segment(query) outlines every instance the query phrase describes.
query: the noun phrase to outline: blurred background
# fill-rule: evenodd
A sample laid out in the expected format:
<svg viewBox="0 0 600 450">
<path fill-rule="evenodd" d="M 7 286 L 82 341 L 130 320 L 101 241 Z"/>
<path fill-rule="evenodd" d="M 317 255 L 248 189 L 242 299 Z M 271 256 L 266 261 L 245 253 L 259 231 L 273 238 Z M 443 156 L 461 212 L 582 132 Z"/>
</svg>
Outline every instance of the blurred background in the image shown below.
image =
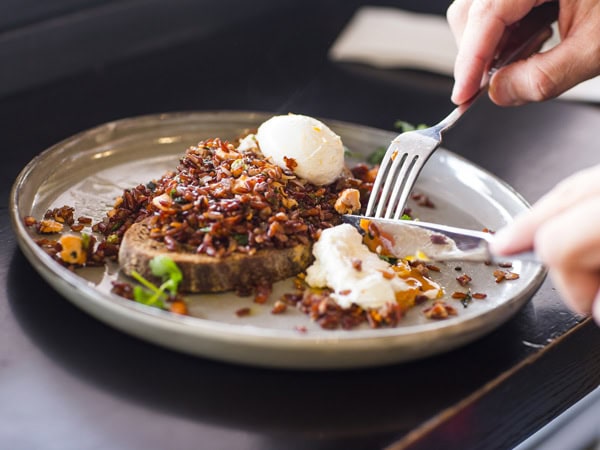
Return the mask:
<svg viewBox="0 0 600 450">
<path fill-rule="evenodd" d="M 220 34 L 226 28 L 236 37 L 206 44 L 220 47 L 220 51 L 230 70 L 243 71 L 235 62 L 248 63 L 252 58 L 286 46 L 293 40 L 290 50 L 299 53 L 295 59 L 292 55 L 281 60 L 281 66 L 301 57 L 304 52 L 314 52 L 313 62 L 325 57 L 328 46 L 358 6 L 371 3 L 443 15 L 450 2 L 441 0 L 423 1 L 413 0 L 368 2 L 353 0 L 86 0 L 5 0 L 0 3 L 0 59 L 4 68 L 0 73 L 0 97 L 84 72 L 100 71 L 107 66 L 134 57 Z M 187 57 L 191 60 L 205 56 L 192 48 Z M 265 30 L 270 30 L 268 42 L 258 39 L 255 35 L 265 35 Z M 257 67 L 245 66 L 247 70 L 256 73 Z M 286 55 L 273 53 L 272 60 Z M 261 64 L 264 71 L 274 68 L 264 66 L 264 60 Z M 236 54 L 243 47 L 244 55 Z M 279 33 L 284 28 L 288 33 Z M 323 15 L 329 16 L 323 22 Z"/>
</svg>

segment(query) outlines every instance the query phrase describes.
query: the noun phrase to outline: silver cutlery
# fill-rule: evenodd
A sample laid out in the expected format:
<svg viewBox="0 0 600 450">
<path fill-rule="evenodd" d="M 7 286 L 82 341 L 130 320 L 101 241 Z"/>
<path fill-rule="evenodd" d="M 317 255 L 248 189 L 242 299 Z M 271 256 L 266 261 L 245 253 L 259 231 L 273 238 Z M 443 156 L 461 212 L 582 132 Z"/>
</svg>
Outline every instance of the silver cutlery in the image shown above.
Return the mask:
<svg viewBox="0 0 600 450">
<path fill-rule="evenodd" d="M 489 247 L 493 239 L 493 233 L 468 229 L 433 223 L 411 220 L 401 220 L 367 217 L 347 214 L 342 216 L 342 221 L 355 227 L 362 233 L 370 233 L 384 236 L 388 251 L 395 257 L 413 256 L 418 254 L 431 260 L 440 261 L 469 261 L 497 263 L 512 260 L 540 263 L 533 252 L 524 252 L 500 258 L 491 253 Z"/>
<path fill-rule="evenodd" d="M 534 8 L 526 17 L 509 28 L 503 39 L 499 52 L 490 70 L 486 75 L 478 92 L 466 102 L 458 106 L 446 117 L 433 127 L 406 132 L 396 137 L 388 148 L 381 163 L 365 213 L 366 216 L 399 219 L 402 215 L 408 198 L 418 176 L 428 159 L 441 143 L 443 133 L 455 124 L 458 120 L 487 88 L 492 74 L 500 68 L 516 60 L 531 55 L 553 34 L 549 26 L 558 18 L 558 2 L 550 2 Z"/>
</svg>

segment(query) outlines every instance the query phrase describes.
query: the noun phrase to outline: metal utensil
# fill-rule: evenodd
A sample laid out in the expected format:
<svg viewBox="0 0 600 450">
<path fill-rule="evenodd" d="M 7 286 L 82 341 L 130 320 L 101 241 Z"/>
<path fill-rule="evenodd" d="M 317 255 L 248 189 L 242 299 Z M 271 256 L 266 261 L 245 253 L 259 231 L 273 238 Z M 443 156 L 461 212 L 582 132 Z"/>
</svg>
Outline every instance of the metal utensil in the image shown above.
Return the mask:
<svg viewBox="0 0 600 450">
<path fill-rule="evenodd" d="M 430 156 L 441 144 L 443 133 L 455 124 L 458 120 L 487 88 L 492 74 L 500 68 L 516 60 L 530 55 L 539 49 L 543 43 L 553 34 L 549 27 L 558 17 L 558 2 L 550 2 L 535 8 L 524 18 L 509 28 L 501 43 L 499 53 L 483 81 L 480 89 L 473 97 L 457 107 L 446 117 L 433 127 L 403 133 L 396 137 L 388 148 L 381 163 L 373 188 L 365 214 L 367 216 L 399 219 L 402 215 L 409 195 L 421 170 Z"/>
<path fill-rule="evenodd" d="M 493 234 L 485 232 L 438 224 L 411 220 L 400 220 L 376 218 L 348 214 L 342 216 L 342 221 L 353 226 L 363 233 L 368 233 L 383 236 L 387 246 L 386 250 L 396 257 L 403 257 L 421 254 L 429 259 L 439 261 L 452 261 L 503 262 L 489 251 L 489 246 L 493 239 Z M 533 252 L 522 252 L 503 259 L 504 261 L 508 259 L 540 263 Z"/>
</svg>

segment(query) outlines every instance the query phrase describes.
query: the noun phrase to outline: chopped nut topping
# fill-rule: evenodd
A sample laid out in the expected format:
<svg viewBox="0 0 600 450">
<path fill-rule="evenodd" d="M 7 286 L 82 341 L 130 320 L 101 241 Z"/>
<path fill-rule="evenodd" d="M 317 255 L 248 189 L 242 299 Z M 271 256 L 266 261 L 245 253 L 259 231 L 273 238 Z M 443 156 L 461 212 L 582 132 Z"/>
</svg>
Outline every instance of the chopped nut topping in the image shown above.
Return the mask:
<svg viewBox="0 0 600 450">
<path fill-rule="evenodd" d="M 417 204 L 418 205 L 423 207 L 434 208 L 435 206 L 434 204 L 428 196 L 422 193 L 413 193 L 411 197 Z"/>
<path fill-rule="evenodd" d="M 520 278 L 519 274 L 509 271 L 500 270 L 496 270 L 492 273 L 495 278 L 496 283 L 499 283 L 505 280 L 515 280 Z"/>
<path fill-rule="evenodd" d="M 239 309 L 234 313 L 239 317 L 242 317 L 250 315 L 251 311 L 252 310 L 248 307 L 244 307 Z"/>
<path fill-rule="evenodd" d="M 464 274 L 456 278 L 457 282 L 462 286 L 466 286 L 467 285 L 472 281 L 472 277 L 466 274 Z"/>
<path fill-rule="evenodd" d="M 271 294 L 272 290 L 272 285 L 269 283 L 262 283 L 255 287 L 255 293 L 254 302 L 260 304 L 264 304 L 268 299 Z"/>
<path fill-rule="evenodd" d="M 280 300 L 277 300 L 274 304 L 272 309 L 271 312 L 273 314 L 280 314 L 286 311 L 287 307 L 287 305 L 284 301 Z"/>
<path fill-rule="evenodd" d="M 336 211 L 340 214 L 346 214 L 354 212 L 359 211 L 361 207 L 360 196 L 360 192 L 356 189 L 352 188 L 348 188 L 343 190 L 339 195 L 335 203 L 334 207 Z"/>
<path fill-rule="evenodd" d="M 427 308 L 423 311 L 426 317 L 430 319 L 441 320 L 446 319 L 450 316 L 458 315 L 456 309 L 449 305 L 448 305 L 441 301 L 436 301 L 431 307 Z"/>
<path fill-rule="evenodd" d="M 220 258 L 236 253 L 250 254 L 261 249 L 280 249 L 309 244 L 317 239 L 321 230 L 338 224 L 340 219 L 334 205 L 339 201 L 349 203 L 348 208 L 360 207 L 361 188 L 366 194 L 369 188 L 360 179 L 347 175 L 328 186 L 316 186 L 295 176 L 289 168 L 283 169 L 263 157 L 257 148 L 236 149 L 226 141 L 210 139 L 188 148 L 176 170 L 150 183 L 126 190 L 103 221 L 94 225 L 93 230 L 107 236 L 114 233 L 119 240 L 132 223 L 145 220 L 151 229 L 150 238 L 166 243 L 169 249 L 175 251 L 182 246 L 192 248 L 198 253 Z M 294 162 L 288 157 L 288 167 Z"/>
<path fill-rule="evenodd" d="M 51 219 L 44 219 L 39 222 L 38 227 L 38 232 L 44 234 L 49 234 L 60 233 L 64 228 L 63 224 Z"/>
<path fill-rule="evenodd" d="M 362 260 L 361 260 L 357 258 L 352 258 L 351 264 L 352 262 L 352 267 L 359 272 L 362 271 Z"/>
<path fill-rule="evenodd" d="M 287 168 L 293 171 L 298 165 L 297 161 L 293 158 L 289 158 L 285 156 L 284 155 L 283 159 Z"/>
</svg>

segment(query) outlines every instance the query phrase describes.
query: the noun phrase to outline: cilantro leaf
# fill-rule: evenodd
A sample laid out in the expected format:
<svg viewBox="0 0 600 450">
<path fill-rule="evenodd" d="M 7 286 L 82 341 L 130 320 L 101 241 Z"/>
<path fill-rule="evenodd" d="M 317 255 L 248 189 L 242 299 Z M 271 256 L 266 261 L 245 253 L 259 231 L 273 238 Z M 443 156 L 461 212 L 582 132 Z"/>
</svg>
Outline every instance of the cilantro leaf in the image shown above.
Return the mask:
<svg viewBox="0 0 600 450">
<path fill-rule="evenodd" d="M 159 289 L 163 291 L 168 288 L 172 296 L 176 294 L 179 285 L 182 280 L 183 276 L 177 265 L 168 257 L 164 255 L 158 255 L 150 261 L 149 265 L 153 275 L 162 278 L 163 282 Z"/>
<path fill-rule="evenodd" d="M 136 271 L 132 271 L 131 276 L 142 285 L 135 286 L 133 292 L 134 300 L 140 303 L 165 309 L 165 302 L 168 298 L 169 294 L 173 296 L 177 294 L 178 287 L 183 278 L 183 276 L 177 265 L 168 257 L 164 255 L 160 255 L 155 257 L 149 262 L 149 266 L 153 275 L 162 279 L 162 284 L 158 286 L 148 280 Z"/>
</svg>

